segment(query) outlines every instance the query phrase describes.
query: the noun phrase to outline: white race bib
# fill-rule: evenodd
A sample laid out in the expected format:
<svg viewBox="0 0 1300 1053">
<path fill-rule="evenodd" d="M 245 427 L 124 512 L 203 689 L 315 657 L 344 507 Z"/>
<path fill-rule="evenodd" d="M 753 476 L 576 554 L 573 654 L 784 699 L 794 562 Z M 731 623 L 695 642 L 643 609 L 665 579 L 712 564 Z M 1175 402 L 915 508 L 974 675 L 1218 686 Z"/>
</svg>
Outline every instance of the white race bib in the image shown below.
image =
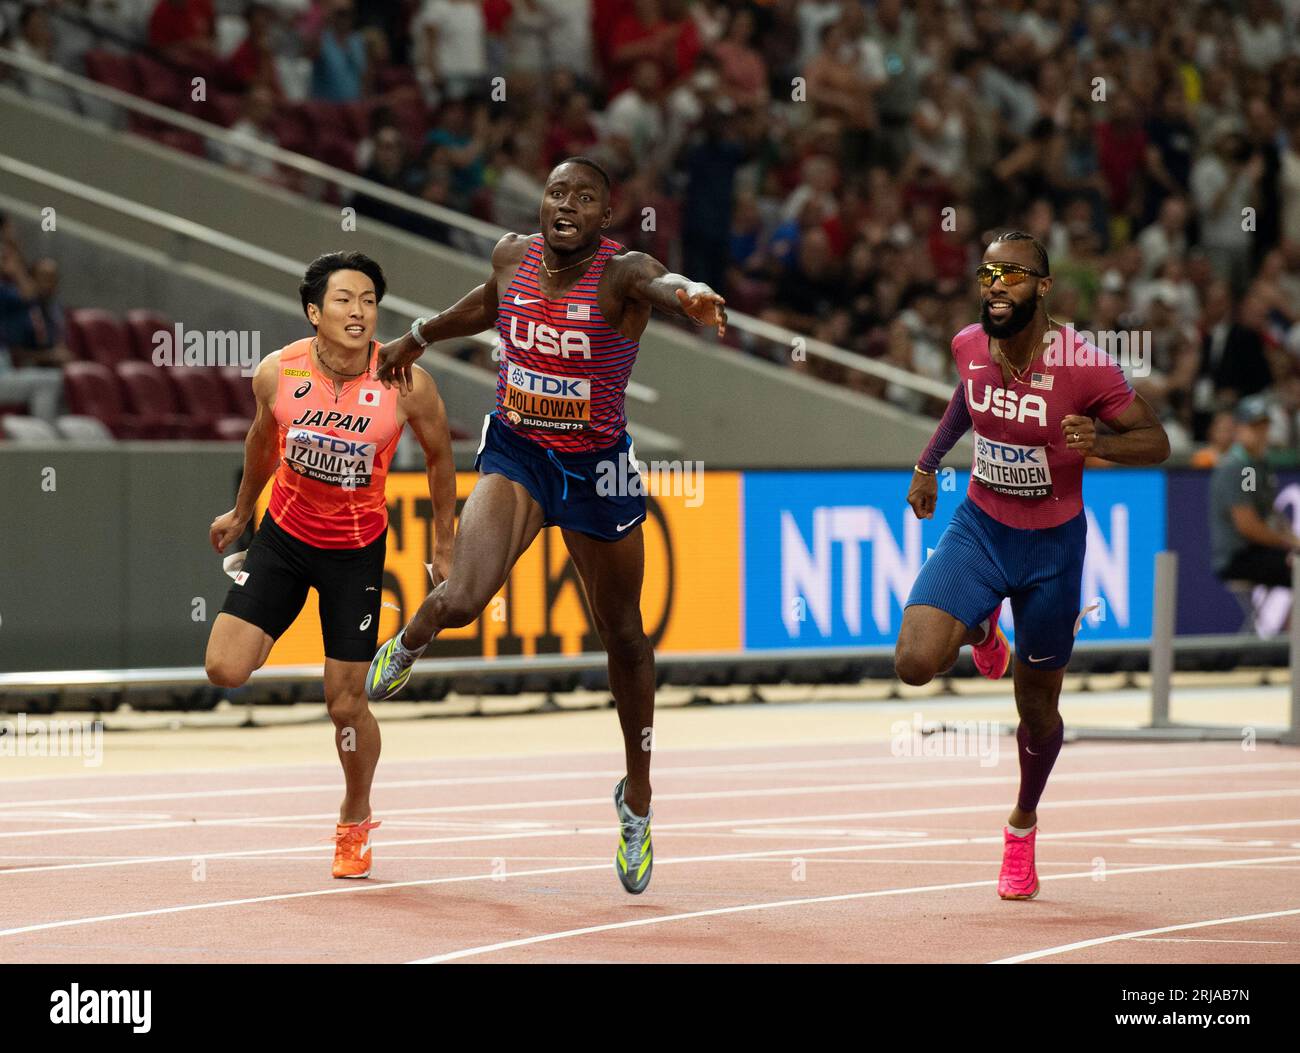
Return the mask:
<svg viewBox="0 0 1300 1053">
<path fill-rule="evenodd" d="M 1021 445 L 991 440 L 975 433 L 975 446 L 972 467 L 972 478 L 995 492 L 1022 498 L 1039 498 L 1049 496 L 1052 491 L 1052 481 L 1046 447 Z"/>
<path fill-rule="evenodd" d="M 329 435 L 302 427 L 291 427 L 287 431 L 283 458 L 293 470 L 309 478 L 329 484 L 353 489 L 370 486 L 377 446 L 375 442 Z"/>
</svg>

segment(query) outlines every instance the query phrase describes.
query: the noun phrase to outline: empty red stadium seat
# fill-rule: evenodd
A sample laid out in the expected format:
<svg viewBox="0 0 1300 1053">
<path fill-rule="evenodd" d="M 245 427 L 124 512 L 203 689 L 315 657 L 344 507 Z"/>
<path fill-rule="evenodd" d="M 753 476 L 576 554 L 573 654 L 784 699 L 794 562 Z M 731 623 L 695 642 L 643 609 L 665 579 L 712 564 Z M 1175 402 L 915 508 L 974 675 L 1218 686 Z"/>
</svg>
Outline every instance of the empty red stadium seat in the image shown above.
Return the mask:
<svg viewBox="0 0 1300 1053">
<path fill-rule="evenodd" d="M 157 312 L 146 309 L 133 309 L 126 312 L 124 319 L 130 338 L 134 358 L 144 361 L 151 361 L 154 350 L 154 334 L 161 331 L 174 335 L 174 324 L 169 318 Z"/>
<path fill-rule="evenodd" d="M 68 347 L 78 359 L 96 362 L 111 368 L 131 357 L 131 341 L 126 328 L 115 316 L 106 311 L 93 308 L 82 308 L 68 311 L 66 316 Z"/>
<path fill-rule="evenodd" d="M 129 408 L 150 426 L 170 438 L 203 439 L 211 434 L 211 418 L 196 420 L 183 412 L 178 393 L 169 376 L 171 369 L 137 361 L 126 361 L 119 364 L 115 370 L 124 390 Z"/>
<path fill-rule="evenodd" d="M 65 399 L 74 414 L 94 417 L 104 423 L 115 436 L 122 439 L 133 439 L 158 437 L 141 418 L 128 412 L 118 380 L 113 371 L 100 363 L 80 361 L 67 364 L 63 370 Z"/>
<path fill-rule="evenodd" d="M 178 368 L 171 371 L 171 378 L 177 389 L 183 411 L 195 420 L 210 419 L 236 415 L 235 407 L 231 405 L 225 382 L 217 370 L 205 368 Z"/>
<path fill-rule="evenodd" d="M 226 367 L 219 371 L 227 389 L 229 404 L 237 414 L 251 419 L 255 416 L 257 403 L 252 388 L 252 379 L 242 375 L 237 367 Z"/>
</svg>

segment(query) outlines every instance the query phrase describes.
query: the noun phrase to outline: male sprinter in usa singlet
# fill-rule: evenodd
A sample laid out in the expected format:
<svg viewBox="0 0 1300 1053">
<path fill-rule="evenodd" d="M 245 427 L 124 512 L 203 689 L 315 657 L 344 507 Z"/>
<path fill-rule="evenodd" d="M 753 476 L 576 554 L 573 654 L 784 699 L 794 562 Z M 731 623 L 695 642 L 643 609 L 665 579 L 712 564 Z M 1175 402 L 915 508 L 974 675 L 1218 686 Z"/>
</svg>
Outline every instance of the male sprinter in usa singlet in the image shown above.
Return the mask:
<svg viewBox="0 0 1300 1053">
<path fill-rule="evenodd" d="M 219 553 L 240 537 L 268 480 L 275 474 L 269 506 L 210 633 L 205 668 L 213 685 L 238 688 L 265 662 L 274 643 L 297 617 L 312 586 L 317 590 L 325 654 L 323 690 L 347 784 L 337 827 L 333 876 L 364 879 L 371 871 L 369 831 L 379 825 L 372 821 L 369 793 L 380 750 L 380 730 L 365 697 L 365 675 L 377 641 L 388 518 L 383 487 L 404 423 L 409 423 L 425 454 L 436 529 L 434 572 L 441 580 L 450 570 L 455 508 L 454 465 L 443 403 L 429 374 L 415 369 L 403 391 L 387 389 L 375 379 L 379 351 L 373 336 L 386 281 L 378 264 L 360 253 L 331 253 L 312 261 L 299 288 L 303 309 L 317 333 L 267 356 L 253 375 L 257 414 L 246 439 L 244 472 L 234 508 L 213 520 L 209 540 Z"/>
<path fill-rule="evenodd" d="M 1003 899 L 1031 899 L 1039 892 L 1034 857 L 1037 805 L 1064 739 L 1058 696 L 1081 618 L 1080 595 L 1087 529 L 1081 487 L 1084 460 L 1089 454 L 1125 465 L 1157 465 L 1169 456 L 1169 442 L 1155 413 L 1133 390 L 1115 360 L 1047 316 L 1044 299 L 1052 283 L 1046 251 L 1031 235 L 1012 230 L 991 243 L 976 274 L 981 294 L 981 322 L 960 330 L 951 345 L 961 381 L 932 440 L 917 465 L 907 499 L 919 519 L 932 517 L 936 501 L 935 469 L 959 438 L 974 426 L 975 450 L 968 493 L 918 576 L 906 604 L 895 655 L 896 672 L 906 684 L 921 685 L 953 666 L 962 643 L 973 644 L 976 668 L 987 678 L 1001 679 L 1011 660 L 1009 643 L 996 622 L 1004 597 L 1011 597 L 1015 629 L 1014 693 L 1020 721 L 1017 733 L 1021 777 L 1018 800 L 1008 819 L 998 891 Z M 1093 418 L 1101 418 L 1111 433 L 1098 435 Z"/>
<path fill-rule="evenodd" d="M 466 625 L 480 614 L 543 526 L 558 525 L 582 580 L 595 626 L 608 655 L 608 675 L 624 738 L 627 772 L 613 793 L 622 833 L 614 864 L 626 891 L 639 894 L 649 883 L 652 865 L 648 730 L 653 726 L 654 654 L 643 628 L 640 607 L 644 557 L 642 526 L 647 507 L 626 425 L 624 391 L 652 308 L 725 329 L 724 300 L 706 285 L 687 280 L 641 252 L 630 252 L 600 233 L 611 221 L 608 176 L 595 162 L 575 156 L 550 172 L 540 209 L 541 233 L 530 236 L 507 234 L 494 248 L 490 278 L 432 321 L 417 319 L 407 337 L 382 349 L 380 377 L 405 385 L 405 371 L 428 343 L 481 332 L 495 323 L 502 345 L 495 411 L 486 417 L 477 463 L 481 476 L 463 508 L 449 579 L 435 588 L 406 627 L 377 653 L 366 686 L 372 700 L 392 697 L 407 681 L 412 664 L 441 629 Z M 630 493 L 607 495 L 596 485 L 603 466 L 626 467 L 617 478 L 636 477 Z"/>
</svg>

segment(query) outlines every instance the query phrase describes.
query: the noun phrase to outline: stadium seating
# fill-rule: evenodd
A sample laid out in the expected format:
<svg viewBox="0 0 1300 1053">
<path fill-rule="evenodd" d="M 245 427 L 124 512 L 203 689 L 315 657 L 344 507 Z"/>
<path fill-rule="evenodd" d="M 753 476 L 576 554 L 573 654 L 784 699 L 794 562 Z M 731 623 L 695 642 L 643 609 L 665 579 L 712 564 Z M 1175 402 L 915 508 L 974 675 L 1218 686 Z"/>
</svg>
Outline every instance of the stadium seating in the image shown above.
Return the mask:
<svg viewBox="0 0 1300 1053">
<path fill-rule="evenodd" d="M 69 414 L 58 417 L 55 422 L 55 426 L 61 438 L 70 441 L 86 444 L 108 444 L 114 441 L 113 435 L 103 422 L 93 417 L 73 415 Z"/>
<path fill-rule="evenodd" d="M 95 362 L 111 369 L 132 357 L 131 339 L 127 329 L 115 316 L 106 311 L 94 308 L 80 308 L 67 311 L 67 340 L 69 349 L 77 359 Z"/>
<path fill-rule="evenodd" d="M 159 368 L 151 364 L 134 361 L 127 361 L 118 364 L 115 370 L 124 390 L 127 402 L 132 411 L 144 419 L 148 424 L 170 438 L 201 439 L 211 436 L 211 420 L 207 418 L 196 420 L 185 413 L 176 387 L 168 377 L 169 370 Z"/>
<path fill-rule="evenodd" d="M 6 415 L 0 422 L 0 431 L 7 440 L 22 443 L 31 443 L 58 442 L 60 437 L 54 426 L 45 420 L 28 416 Z"/>
<path fill-rule="evenodd" d="M 151 361 L 154 347 L 154 333 L 161 331 L 170 333 L 175 329 L 172 321 L 160 313 L 145 309 L 133 309 L 126 312 L 124 318 L 131 340 L 134 357 L 142 361 Z"/>
<path fill-rule="evenodd" d="M 64 387 L 67 403 L 74 414 L 94 417 L 103 423 L 118 439 L 160 438 L 166 437 L 142 417 L 128 410 L 117 376 L 111 369 L 97 362 L 77 361 L 64 366 Z"/>
</svg>

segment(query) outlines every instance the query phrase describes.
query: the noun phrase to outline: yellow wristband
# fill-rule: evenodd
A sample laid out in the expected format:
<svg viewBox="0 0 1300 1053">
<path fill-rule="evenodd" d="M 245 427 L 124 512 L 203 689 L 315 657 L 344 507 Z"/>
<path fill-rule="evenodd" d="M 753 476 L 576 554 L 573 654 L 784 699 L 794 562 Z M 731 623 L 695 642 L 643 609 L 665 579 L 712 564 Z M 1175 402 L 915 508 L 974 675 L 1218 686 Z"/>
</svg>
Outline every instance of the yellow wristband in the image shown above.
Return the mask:
<svg viewBox="0 0 1300 1053">
<path fill-rule="evenodd" d="M 935 476 L 937 472 L 931 471 L 927 471 L 923 469 L 918 464 L 914 466 L 914 472 L 924 475 L 929 476 Z"/>
</svg>

